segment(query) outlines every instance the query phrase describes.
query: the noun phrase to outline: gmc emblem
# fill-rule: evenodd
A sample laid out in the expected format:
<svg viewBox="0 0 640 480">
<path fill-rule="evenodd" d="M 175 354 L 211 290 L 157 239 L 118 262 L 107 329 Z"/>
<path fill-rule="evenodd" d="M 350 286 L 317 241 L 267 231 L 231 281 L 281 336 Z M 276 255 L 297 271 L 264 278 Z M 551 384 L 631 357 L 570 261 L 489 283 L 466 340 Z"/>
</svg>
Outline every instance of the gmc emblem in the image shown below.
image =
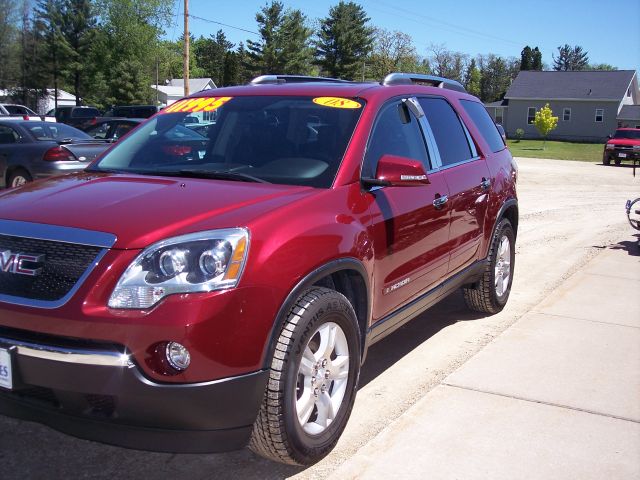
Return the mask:
<svg viewBox="0 0 640 480">
<path fill-rule="evenodd" d="M 33 268 L 29 268 L 24 264 L 38 264 L 43 263 L 46 255 L 40 254 L 14 253 L 8 250 L 0 250 L 0 272 L 10 273 L 31 276 L 38 276 L 42 271 L 42 267 Z"/>
</svg>

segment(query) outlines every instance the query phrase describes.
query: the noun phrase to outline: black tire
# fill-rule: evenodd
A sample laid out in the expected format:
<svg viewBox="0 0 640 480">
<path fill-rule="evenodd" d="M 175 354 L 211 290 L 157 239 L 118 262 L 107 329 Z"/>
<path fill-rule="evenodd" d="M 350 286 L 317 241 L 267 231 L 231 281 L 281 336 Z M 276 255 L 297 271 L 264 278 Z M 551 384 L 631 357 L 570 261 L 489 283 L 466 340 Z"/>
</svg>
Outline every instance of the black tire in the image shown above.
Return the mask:
<svg viewBox="0 0 640 480">
<path fill-rule="evenodd" d="M 611 161 L 610 157 L 608 155 L 604 155 L 603 158 L 603 165 L 610 165 L 610 161 Z"/>
<path fill-rule="evenodd" d="M 616 157 L 614 160 L 614 162 L 616 166 L 620 166 L 622 161 L 621 159 Z"/>
<path fill-rule="evenodd" d="M 320 460 L 330 452 L 337 442 L 345 427 L 353 406 L 358 382 L 361 356 L 359 327 L 354 309 L 346 297 L 336 291 L 319 287 L 312 287 L 303 293 L 289 312 L 278 340 L 271 365 L 268 384 L 261 407 L 253 427 L 249 448 L 259 455 L 278 462 L 296 465 L 310 465 Z M 298 418 L 296 400 L 301 390 L 299 382 L 301 360 L 305 349 L 319 334 L 318 329 L 329 322 L 337 324 L 343 332 L 348 346 L 348 369 L 345 392 L 333 421 L 319 434 L 313 435 L 306 432 Z M 330 386 L 327 391 L 333 388 L 333 380 Z"/>
<path fill-rule="evenodd" d="M 20 168 L 13 170 L 10 174 L 7 179 L 7 187 L 10 188 L 16 187 L 32 181 L 32 177 L 25 169 Z"/>
<path fill-rule="evenodd" d="M 463 290 L 465 302 L 470 309 L 480 312 L 494 314 L 502 310 L 507 302 L 512 285 L 515 262 L 515 237 L 513 229 L 508 219 L 502 219 L 495 230 L 488 256 L 488 260 L 483 273 L 481 279 L 473 285 L 465 286 Z M 498 292 L 496 285 L 496 266 L 500 259 L 500 245 L 504 238 L 509 241 L 509 269 L 507 286 L 502 289 L 502 292 Z"/>
</svg>

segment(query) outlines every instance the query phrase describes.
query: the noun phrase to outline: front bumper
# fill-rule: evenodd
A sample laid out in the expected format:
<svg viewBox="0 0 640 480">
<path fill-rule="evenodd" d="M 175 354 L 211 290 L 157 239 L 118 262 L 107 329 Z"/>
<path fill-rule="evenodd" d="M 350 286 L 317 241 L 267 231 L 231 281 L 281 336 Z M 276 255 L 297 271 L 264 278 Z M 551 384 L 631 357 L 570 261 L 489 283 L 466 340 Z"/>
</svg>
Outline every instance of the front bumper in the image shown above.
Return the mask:
<svg viewBox="0 0 640 480">
<path fill-rule="evenodd" d="M 617 148 L 613 149 L 605 149 L 604 156 L 612 160 L 617 159 L 622 161 L 629 160 L 633 161 L 636 160 L 640 160 L 640 149 L 623 148 Z"/>
<path fill-rule="evenodd" d="M 247 442 L 262 399 L 268 376 L 266 371 L 262 370 L 239 376 L 208 382 L 184 384 L 166 384 L 155 382 L 145 376 L 124 349 L 114 345 L 101 345 L 76 347 L 55 345 L 19 340 L 15 336 L 0 336 L 0 348 L 9 350 L 13 377 L 13 390 L 0 389 L 0 413 L 41 423 L 74 436 L 135 449 L 181 453 L 197 453 L 227 451 L 243 447 Z"/>
</svg>

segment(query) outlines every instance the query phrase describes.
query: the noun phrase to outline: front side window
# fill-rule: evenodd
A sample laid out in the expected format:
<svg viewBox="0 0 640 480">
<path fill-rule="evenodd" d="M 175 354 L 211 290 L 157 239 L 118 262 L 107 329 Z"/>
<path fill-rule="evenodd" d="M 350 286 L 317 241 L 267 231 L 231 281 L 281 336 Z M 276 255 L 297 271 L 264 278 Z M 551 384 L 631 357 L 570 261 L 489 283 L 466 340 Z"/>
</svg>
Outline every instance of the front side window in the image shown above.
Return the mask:
<svg viewBox="0 0 640 480">
<path fill-rule="evenodd" d="M 449 103 L 445 100 L 441 98 L 420 98 L 419 101 L 422 107 L 435 139 L 443 166 L 451 165 L 465 161 L 474 157 L 466 132 L 458 116 Z"/>
<path fill-rule="evenodd" d="M 571 108 L 564 108 L 563 111 L 563 121 L 567 122 L 570 121 L 571 121 Z"/>
<path fill-rule="evenodd" d="M 595 112 L 595 122 L 599 123 L 602 122 L 603 122 L 604 110 L 605 109 L 596 109 Z"/>
<path fill-rule="evenodd" d="M 527 123 L 528 125 L 532 125 L 534 123 L 536 110 L 535 107 L 529 107 L 527 113 Z"/>
<path fill-rule="evenodd" d="M 394 102 L 383 107 L 375 123 L 370 136 L 365 156 L 362 173 L 362 177 L 375 177 L 377 164 L 381 157 L 386 154 L 401 156 L 421 161 L 426 170 L 430 169 L 426 147 L 418 122 L 402 102 Z"/>
<path fill-rule="evenodd" d="M 365 105 L 363 100 L 326 97 L 259 96 L 241 96 L 237 97 L 195 97 L 172 104 L 125 137 L 91 169 L 143 174 L 254 181 L 328 188 L 332 183 L 358 120 Z"/>
</svg>

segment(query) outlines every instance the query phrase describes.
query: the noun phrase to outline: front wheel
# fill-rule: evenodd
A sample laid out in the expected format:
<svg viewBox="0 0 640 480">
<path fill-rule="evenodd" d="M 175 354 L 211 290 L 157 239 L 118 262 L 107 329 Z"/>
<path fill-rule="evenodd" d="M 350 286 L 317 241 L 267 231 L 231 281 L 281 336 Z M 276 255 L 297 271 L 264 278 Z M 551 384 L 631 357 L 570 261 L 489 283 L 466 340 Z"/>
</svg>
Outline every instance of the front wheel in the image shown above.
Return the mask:
<svg viewBox="0 0 640 480">
<path fill-rule="evenodd" d="M 302 294 L 290 312 L 281 331 L 271 364 L 268 384 L 259 413 L 254 425 L 249 447 L 256 453 L 267 458 L 284 463 L 300 465 L 311 465 L 327 455 L 336 444 L 347 423 L 355 398 L 360 366 L 360 337 L 357 319 L 352 305 L 341 293 L 325 288 L 313 287 Z"/>
<path fill-rule="evenodd" d="M 495 230 L 488 256 L 488 260 L 481 278 L 477 283 L 463 288 L 465 302 L 470 309 L 485 313 L 496 313 L 502 310 L 508 299 L 510 292 L 513 278 L 515 257 L 515 237 L 513 229 L 508 219 L 502 219 Z"/>
</svg>

